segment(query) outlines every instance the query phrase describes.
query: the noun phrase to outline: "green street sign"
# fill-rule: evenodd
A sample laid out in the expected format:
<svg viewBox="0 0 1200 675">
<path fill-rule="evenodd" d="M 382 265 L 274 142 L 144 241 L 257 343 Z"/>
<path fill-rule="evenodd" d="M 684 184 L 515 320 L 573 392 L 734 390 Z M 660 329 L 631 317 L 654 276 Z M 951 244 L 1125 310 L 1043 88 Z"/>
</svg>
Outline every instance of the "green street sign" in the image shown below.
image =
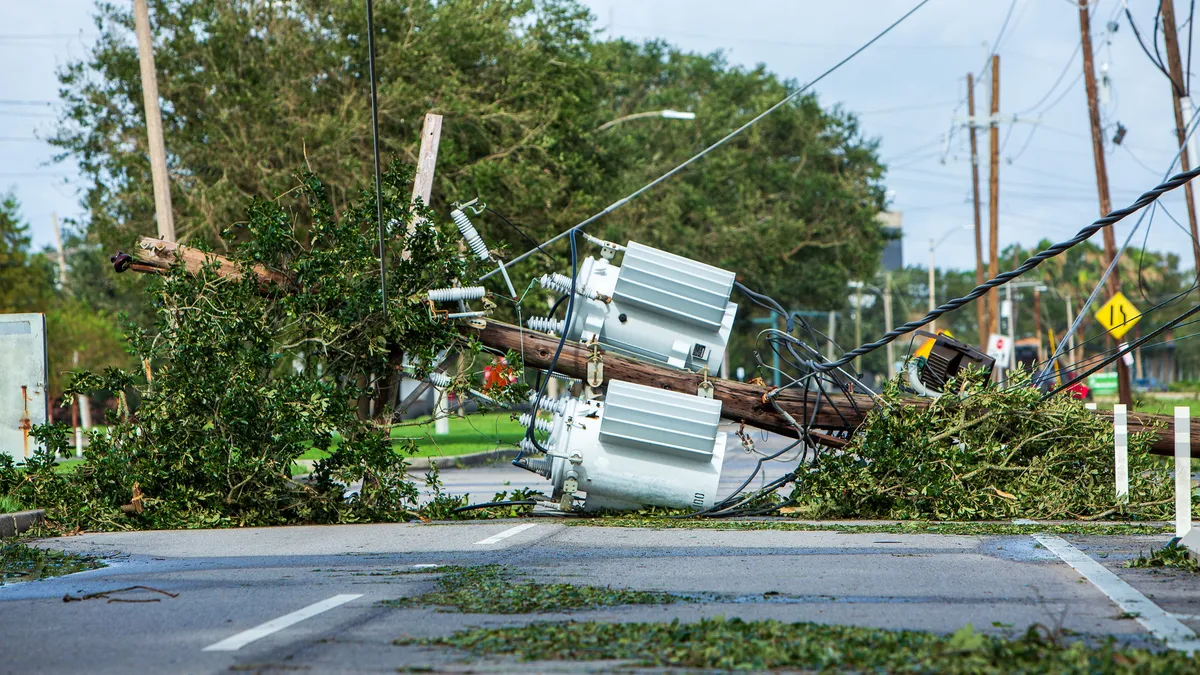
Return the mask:
<svg viewBox="0 0 1200 675">
<path fill-rule="evenodd" d="M 1087 384 L 1093 395 L 1114 395 L 1118 393 L 1118 378 L 1115 372 L 1093 374 L 1087 378 Z"/>
</svg>

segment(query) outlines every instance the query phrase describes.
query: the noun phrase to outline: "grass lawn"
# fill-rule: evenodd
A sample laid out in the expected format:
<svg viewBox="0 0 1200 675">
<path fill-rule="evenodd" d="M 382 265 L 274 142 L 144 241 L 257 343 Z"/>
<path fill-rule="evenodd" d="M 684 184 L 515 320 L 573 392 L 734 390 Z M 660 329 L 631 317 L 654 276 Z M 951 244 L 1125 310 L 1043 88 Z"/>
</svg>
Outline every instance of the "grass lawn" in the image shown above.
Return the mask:
<svg viewBox="0 0 1200 675">
<path fill-rule="evenodd" d="M 525 428 L 516 421 L 510 419 L 510 413 L 471 414 L 463 418 L 452 416 L 449 420 L 449 433 L 442 435 L 434 434 L 434 425 L 428 417 L 406 423 L 392 430 L 392 437 L 398 444 L 401 439 L 415 439 L 419 448 L 415 457 L 455 456 L 515 446 L 525 434 Z M 319 459 L 328 455 L 324 450 L 314 448 L 302 455 L 301 459 Z"/>
<path fill-rule="evenodd" d="M 1190 399 L 1166 399 L 1156 398 L 1151 394 L 1137 395 L 1133 396 L 1134 404 L 1130 410 L 1138 412 L 1173 416 L 1175 406 L 1186 406 L 1190 408 L 1192 417 L 1196 418 L 1200 413 L 1200 400 Z M 1097 409 L 1102 410 L 1112 410 L 1116 399 L 1097 402 Z"/>
<path fill-rule="evenodd" d="M 13 513 L 25 510 L 25 506 L 11 497 L 0 495 L 0 514 Z"/>
</svg>

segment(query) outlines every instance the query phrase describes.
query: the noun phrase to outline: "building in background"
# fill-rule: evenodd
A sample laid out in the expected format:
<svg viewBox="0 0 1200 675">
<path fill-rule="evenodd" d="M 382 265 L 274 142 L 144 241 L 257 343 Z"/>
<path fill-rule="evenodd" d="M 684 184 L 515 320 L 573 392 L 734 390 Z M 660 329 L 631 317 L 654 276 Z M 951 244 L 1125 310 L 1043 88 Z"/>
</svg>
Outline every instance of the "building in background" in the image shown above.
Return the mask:
<svg viewBox="0 0 1200 675">
<path fill-rule="evenodd" d="M 902 225 L 902 212 L 896 211 L 888 211 L 877 214 L 877 221 L 881 224 L 881 228 L 889 238 L 884 249 L 882 259 L 882 267 L 884 271 L 895 271 L 903 268 Z"/>
</svg>

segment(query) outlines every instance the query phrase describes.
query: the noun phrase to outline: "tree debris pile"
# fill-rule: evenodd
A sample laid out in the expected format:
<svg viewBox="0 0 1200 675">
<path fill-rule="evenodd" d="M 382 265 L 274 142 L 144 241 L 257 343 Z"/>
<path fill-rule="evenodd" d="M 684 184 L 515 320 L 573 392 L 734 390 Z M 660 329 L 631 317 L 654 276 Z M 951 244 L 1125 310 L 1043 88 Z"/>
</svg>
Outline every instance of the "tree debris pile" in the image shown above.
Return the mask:
<svg viewBox="0 0 1200 675">
<path fill-rule="evenodd" d="M 1062 395 L 1046 398 L 1028 383 L 1028 374 L 1017 373 L 1004 385 L 989 384 L 975 372 L 951 382 L 946 394 L 925 407 L 902 405 L 900 387 L 894 381 L 880 394 L 886 403 L 871 412 L 843 452 L 824 455 L 814 468 L 801 476 L 792 496 L 802 517 L 964 520 L 1023 518 L 1052 519 L 1171 519 L 1173 498 L 1172 470 L 1168 461 L 1148 454 L 1154 432 L 1132 433 L 1129 437 L 1129 501 L 1123 504 L 1115 495 L 1113 422 L 1085 409 L 1081 402 Z"/>
<path fill-rule="evenodd" d="M 0 493 L 46 509 L 49 521 L 64 529 L 174 528 L 407 519 L 420 495 L 406 474 L 403 454 L 395 452 L 388 428 L 362 414 L 363 401 L 375 400 L 377 413 L 392 405 L 401 355 L 429 360 L 446 347 L 469 353 L 478 347 L 429 312 L 423 296 L 430 287 L 446 286 L 472 272 L 458 252 L 455 231 L 436 225 L 427 209 L 408 207 L 411 171 L 395 163 L 384 176 L 384 221 L 389 224 L 388 308 L 381 308 L 373 192 L 364 192 L 358 202 L 335 214 L 322 183 L 307 173 L 285 198 L 252 203 L 247 220 L 225 233 L 230 258 L 243 269 L 239 276 L 222 275 L 215 261 L 195 271 L 175 266 L 152 283 L 150 293 L 156 315 L 153 330 L 127 327 L 128 348 L 143 366 L 134 372 L 115 369 L 75 377 L 68 393 L 111 392 L 121 401 L 105 432 L 92 432 L 83 463 L 72 472 L 58 473 L 54 455 L 70 453 L 66 427 L 44 426 L 34 432 L 45 448 L 22 469 L 0 463 Z M 292 463 L 311 448 L 329 449 L 330 456 L 316 463 L 313 479 L 304 485 L 291 480 Z M 279 273 L 287 289 L 263 285 L 252 266 Z M 364 486 L 347 502 L 344 486 L 360 483 Z M 407 234 L 407 225 L 418 216 L 427 221 Z"/>
</svg>

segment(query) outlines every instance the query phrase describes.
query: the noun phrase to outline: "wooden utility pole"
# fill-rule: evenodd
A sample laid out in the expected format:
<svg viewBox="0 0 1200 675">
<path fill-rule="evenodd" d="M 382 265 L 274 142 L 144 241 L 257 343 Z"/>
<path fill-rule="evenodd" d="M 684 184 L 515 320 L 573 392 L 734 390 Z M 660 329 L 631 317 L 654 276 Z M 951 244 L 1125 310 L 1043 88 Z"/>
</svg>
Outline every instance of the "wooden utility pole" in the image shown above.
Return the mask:
<svg viewBox="0 0 1200 675">
<path fill-rule="evenodd" d="M 990 246 L 988 270 L 988 279 L 998 276 L 998 234 L 999 158 L 999 132 L 997 118 L 999 111 L 1000 89 L 1000 55 L 994 54 L 992 58 L 992 88 L 990 109 L 991 113 L 989 129 L 990 155 L 989 194 L 989 242 Z M 989 333 L 999 333 L 999 300 L 998 291 L 993 288 L 988 294 L 988 311 Z"/>
<path fill-rule="evenodd" d="M 976 130 L 974 90 L 974 79 L 972 73 L 967 73 L 969 123 L 968 127 L 970 143 L 974 217 L 976 268 L 976 286 L 982 285 L 985 281 L 983 259 L 983 245 L 981 221 L 981 202 L 979 180 L 979 165 Z M 975 301 L 978 327 L 978 343 L 982 348 L 987 343 L 989 327 L 989 315 L 988 298 Z"/>
<path fill-rule="evenodd" d="M 142 85 L 156 212 L 157 230 L 159 238 L 169 241 L 175 241 L 175 236 L 162 125 L 162 119 L 157 84 L 147 0 L 133 0 L 135 21 Z"/>
<path fill-rule="evenodd" d="M 1176 133 L 1180 149 L 1180 164 L 1183 172 L 1190 170 L 1190 159 L 1187 147 L 1187 136 L 1186 127 L 1190 120 L 1185 120 L 1181 100 L 1188 96 L 1188 87 L 1179 49 L 1173 0 L 1163 0 L 1161 4 L 1161 13 L 1168 66 L 1171 78 L 1173 106 L 1176 128 Z M 1200 276 L 1200 234 L 1197 229 L 1197 218 L 1192 183 L 1188 182 L 1184 186 L 1196 271 Z"/>
<path fill-rule="evenodd" d="M 1085 86 L 1088 101 L 1089 117 L 1101 216 L 1107 215 L 1111 210 L 1111 205 L 1102 132 L 1097 97 L 1097 88 L 1094 70 L 1092 46 L 1090 38 L 1088 0 L 1079 0 L 1079 12 Z M 1116 359 L 1116 366 L 1118 377 L 1119 401 L 1127 405 L 1132 404 L 1129 370 L 1122 359 Z M 1115 237 L 1110 226 L 1102 229 L 1106 261 L 1111 265 L 1116 255 Z M 1119 271 L 1119 266 L 1114 266 L 1107 283 L 1110 298 L 1119 292 L 1121 287 Z"/>
</svg>

